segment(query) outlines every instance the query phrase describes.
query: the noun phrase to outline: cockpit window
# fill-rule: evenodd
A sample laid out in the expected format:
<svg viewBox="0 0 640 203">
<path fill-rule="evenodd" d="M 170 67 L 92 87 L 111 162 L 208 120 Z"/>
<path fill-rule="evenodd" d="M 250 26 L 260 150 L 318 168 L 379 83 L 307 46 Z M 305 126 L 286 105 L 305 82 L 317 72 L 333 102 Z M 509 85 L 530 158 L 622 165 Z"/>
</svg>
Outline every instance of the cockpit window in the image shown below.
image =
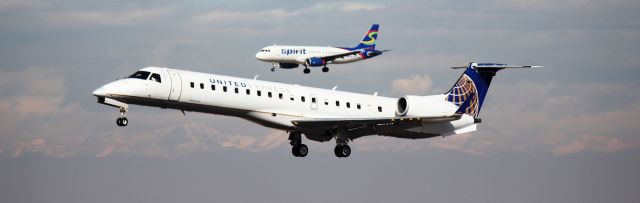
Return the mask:
<svg viewBox="0 0 640 203">
<path fill-rule="evenodd" d="M 149 77 L 150 73 L 151 72 L 143 71 L 138 71 L 136 72 L 127 78 L 134 78 L 146 80 Z"/>
<path fill-rule="evenodd" d="M 153 73 L 149 79 L 149 80 L 154 81 L 160 83 L 161 83 L 161 78 L 159 74 L 155 73 Z"/>
</svg>

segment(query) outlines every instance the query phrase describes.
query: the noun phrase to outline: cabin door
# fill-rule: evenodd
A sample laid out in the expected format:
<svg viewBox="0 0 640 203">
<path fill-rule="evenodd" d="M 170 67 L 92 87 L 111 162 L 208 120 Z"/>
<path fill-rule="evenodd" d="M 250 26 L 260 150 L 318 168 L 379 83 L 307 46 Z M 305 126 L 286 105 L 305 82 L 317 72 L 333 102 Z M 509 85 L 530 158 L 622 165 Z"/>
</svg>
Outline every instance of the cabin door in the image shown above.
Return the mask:
<svg viewBox="0 0 640 203">
<path fill-rule="evenodd" d="M 170 76 L 171 81 L 171 85 L 169 97 L 169 100 L 174 101 L 178 101 L 180 98 L 182 89 L 181 86 L 182 81 L 181 80 L 180 74 L 176 71 L 172 70 L 168 70 L 168 72 Z"/>
</svg>

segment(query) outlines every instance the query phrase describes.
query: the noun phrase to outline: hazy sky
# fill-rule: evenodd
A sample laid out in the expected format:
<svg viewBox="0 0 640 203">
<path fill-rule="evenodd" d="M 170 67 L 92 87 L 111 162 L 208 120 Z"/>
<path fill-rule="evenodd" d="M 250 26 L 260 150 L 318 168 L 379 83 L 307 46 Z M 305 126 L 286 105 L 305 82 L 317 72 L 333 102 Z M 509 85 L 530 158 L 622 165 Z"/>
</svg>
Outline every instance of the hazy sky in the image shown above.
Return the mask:
<svg viewBox="0 0 640 203">
<path fill-rule="evenodd" d="M 499 0 L 485 1 L 189 1 L 182 3 L 159 1 L 76 1 L 2 0 L 0 9 L 0 202 L 325 202 L 329 201 L 348 202 L 640 202 L 640 176 L 635 173 L 640 170 L 640 96 L 638 75 L 640 58 L 640 2 L 631 0 L 596 1 L 592 0 L 550 1 Z M 437 94 L 449 89 L 461 72 L 447 68 L 466 64 L 471 61 L 542 65 L 541 69 L 501 71 L 494 79 L 481 113 L 483 121 L 477 132 L 449 137 L 423 140 L 405 140 L 373 136 L 357 139 L 351 145 L 354 150 L 350 159 L 336 159 L 332 152 L 334 142 L 318 143 L 305 140 L 311 150 L 305 160 L 291 156 L 286 133 L 265 128 L 241 119 L 161 109 L 133 106 L 128 114 L 130 125 L 122 129 L 115 125 L 116 109 L 97 103 L 91 92 L 103 84 L 128 75 L 145 66 L 162 66 L 243 77 L 259 75 L 260 79 L 351 91 L 397 97 L 407 94 Z M 262 47 L 275 44 L 354 46 L 373 22 L 381 24 L 377 48 L 393 50 L 376 58 L 356 63 L 332 66 L 329 74 L 314 69 L 310 75 L 303 75 L 302 69 L 269 71 L 272 65 L 255 60 L 254 55 Z"/>
</svg>

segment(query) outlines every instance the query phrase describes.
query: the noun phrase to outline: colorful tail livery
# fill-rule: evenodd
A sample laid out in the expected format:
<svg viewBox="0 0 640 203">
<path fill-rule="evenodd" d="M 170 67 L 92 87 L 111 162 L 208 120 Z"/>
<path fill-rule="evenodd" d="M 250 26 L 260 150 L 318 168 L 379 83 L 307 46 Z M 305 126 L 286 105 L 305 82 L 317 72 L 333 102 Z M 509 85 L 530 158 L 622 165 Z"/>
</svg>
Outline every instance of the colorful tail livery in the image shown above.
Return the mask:
<svg viewBox="0 0 640 203">
<path fill-rule="evenodd" d="M 448 93 L 446 93 L 446 100 L 453 103 L 459 107 L 457 113 L 467 114 L 477 118 L 489 88 L 491 81 L 498 71 L 509 68 L 532 68 L 543 67 L 541 66 L 510 66 L 506 64 L 490 63 L 470 63 L 468 66 L 452 67 L 454 69 L 466 68 L 465 72 L 460 77 Z"/>
<path fill-rule="evenodd" d="M 378 38 L 378 34 L 379 24 L 373 24 L 366 34 L 365 35 L 359 44 L 355 47 L 352 49 L 360 49 L 373 50 L 375 49 L 376 41 Z"/>
</svg>

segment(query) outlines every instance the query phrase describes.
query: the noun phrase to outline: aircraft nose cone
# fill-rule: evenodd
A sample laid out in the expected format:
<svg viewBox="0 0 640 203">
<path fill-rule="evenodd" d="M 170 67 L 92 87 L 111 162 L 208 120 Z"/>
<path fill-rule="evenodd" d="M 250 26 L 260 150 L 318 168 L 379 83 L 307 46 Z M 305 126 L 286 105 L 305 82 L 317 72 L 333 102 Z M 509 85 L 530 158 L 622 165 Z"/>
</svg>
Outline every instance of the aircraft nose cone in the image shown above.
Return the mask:
<svg viewBox="0 0 640 203">
<path fill-rule="evenodd" d="M 107 93 L 105 88 L 103 87 L 105 86 L 103 86 L 99 88 L 95 90 L 94 90 L 92 94 L 96 96 L 100 96 L 102 97 L 106 96 L 106 92 Z"/>
<path fill-rule="evenodd" d="M 264 60 L 265 58 L 264 53 L 260 52 L 256 53 L 255 57 L 259 60 Z"/>
</svg>

